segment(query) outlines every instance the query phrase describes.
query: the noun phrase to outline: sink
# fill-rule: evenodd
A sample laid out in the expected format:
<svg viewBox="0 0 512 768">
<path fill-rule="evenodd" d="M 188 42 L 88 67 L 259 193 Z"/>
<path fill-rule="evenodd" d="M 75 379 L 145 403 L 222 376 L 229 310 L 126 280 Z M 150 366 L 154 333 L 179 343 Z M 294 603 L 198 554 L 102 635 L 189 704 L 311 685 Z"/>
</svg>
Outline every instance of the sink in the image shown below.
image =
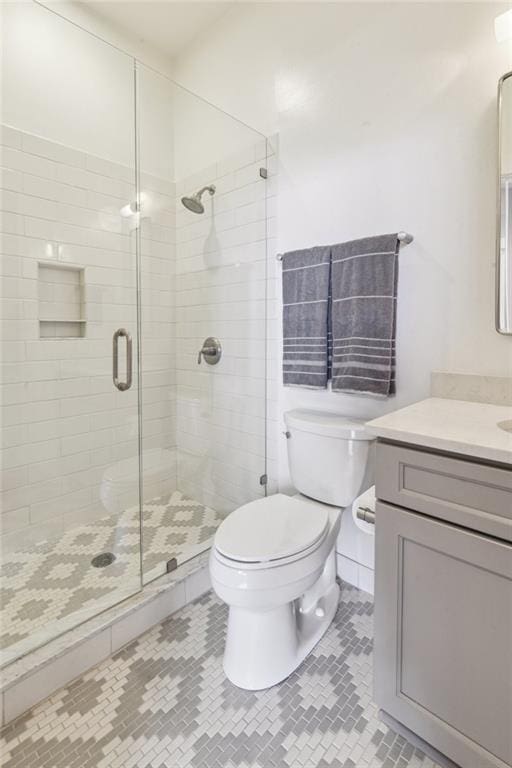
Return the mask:
<svg viewBox="0 0 512 768">
<path fill-rule="evenodd" d="M 497 426 L 504 431 L 512 433 L 512 420 L 506 420 L 497 423 Z"/>
</svg>

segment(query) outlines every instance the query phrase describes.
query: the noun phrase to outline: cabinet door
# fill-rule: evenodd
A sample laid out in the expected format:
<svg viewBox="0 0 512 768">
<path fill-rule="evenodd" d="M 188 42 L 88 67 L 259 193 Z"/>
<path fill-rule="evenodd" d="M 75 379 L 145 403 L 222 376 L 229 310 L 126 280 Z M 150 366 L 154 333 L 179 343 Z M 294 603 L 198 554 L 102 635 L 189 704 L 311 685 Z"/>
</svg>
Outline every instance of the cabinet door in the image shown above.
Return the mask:
<svg viewBox="0 0 512 768">
<path fill-rule="evenodd" d="M 375 700 L 380 707 L 464 768 L 503 768 L 512 765 L 512 545 L 380 502 L 377 506 L 376 523 L 375 634 Z"/>
</svg>

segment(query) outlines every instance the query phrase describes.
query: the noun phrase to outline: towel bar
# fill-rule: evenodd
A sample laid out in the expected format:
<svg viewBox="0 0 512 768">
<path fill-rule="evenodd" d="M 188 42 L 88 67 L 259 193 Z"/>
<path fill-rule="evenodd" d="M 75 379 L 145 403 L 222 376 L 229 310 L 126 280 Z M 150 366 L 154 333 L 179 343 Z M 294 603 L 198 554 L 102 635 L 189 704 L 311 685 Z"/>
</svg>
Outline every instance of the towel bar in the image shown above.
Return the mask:
<svg viewBox="0 0 512 768">
<path fill-rule="evenodd" d="M 402 231 L 397 235 L 399 241 L 404 245 L 412 243 L 414 238 L 412 234 Z M 278 253 L 276 257 L 277 261 L 282 261 L 283 257 L 283 253 Z"/>
</svg>

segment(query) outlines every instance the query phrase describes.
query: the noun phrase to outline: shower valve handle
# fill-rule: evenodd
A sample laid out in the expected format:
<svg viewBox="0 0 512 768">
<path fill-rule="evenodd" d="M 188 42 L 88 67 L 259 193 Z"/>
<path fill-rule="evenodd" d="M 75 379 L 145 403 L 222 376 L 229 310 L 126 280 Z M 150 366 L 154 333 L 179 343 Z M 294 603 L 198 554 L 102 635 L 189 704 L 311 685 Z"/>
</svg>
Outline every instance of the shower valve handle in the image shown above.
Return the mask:
<svg viewBox="0 0 512 768">
<path fill-rule="evenodd" d="M 208 337 L 203 343 L 202 347 L 199 352 L 197 361 L 200 365 L 202 357 L 210 366 L 218 363 L 222 355 L 222 348 L 219 340 L 214 337 Z"/>
<path fill-rule="evenodd" d="M 203 346 L 201 350 L 199 351 L 198 356 L 198 361 L 197 359 L 198 364 L 202 364 L 201 363 L 202 356 L 205 356 L 205 359 L 216 354 L 216 350 L 217 351 L 215 347 L 208 346 Z"/>
</svg>

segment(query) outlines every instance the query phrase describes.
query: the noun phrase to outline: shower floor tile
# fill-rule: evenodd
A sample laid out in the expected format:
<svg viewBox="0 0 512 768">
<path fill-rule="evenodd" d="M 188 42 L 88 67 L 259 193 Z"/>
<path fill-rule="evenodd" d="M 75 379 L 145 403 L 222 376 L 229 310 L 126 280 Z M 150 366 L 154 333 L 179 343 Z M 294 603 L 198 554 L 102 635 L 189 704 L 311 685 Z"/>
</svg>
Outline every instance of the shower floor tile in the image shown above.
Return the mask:
<svg viewBox="0 0 512 768">
<path fill-rule="evenodd" d="M 4 558 L 0 568 L 2 617 L 0 636 L 0 656 L 3 663 L 27 651 L 137 591 L 140 587 L 140 526 L 138 507 L 132 507 L 116 517 L 109 516 L 68 531 L 59 538 L 10 553 Z M 222 519 L 216 512 L 176 491 L 172 495 L 151 500 L 143 507 L 143 532 L 144 540 L 143 571 L 145 583 L 165 573 L 167 561 L 174 556 L 179 564 L 205 550 Z M 93 567 L 91 561 L 94 556 L 108 551 L 115 555 L 115 561 L 104 568 Z"/>
<path fill-rule="evenodd" d="M 211 592 L 173 616 L 3 730 L 0 748 L 4 755 L 4 768 L 31 766 L 47 768 L 213 768 L 439 768 L 427 755 L 378 720 L 376 707 L 372 700 L 372 601 L 370 595 L 343 584 L 340 605 L 333 624 L 305 662 L 285 682 L 266 691 L 249 692 L 238 689 L 226 680 L 222 667 L 227 611 Z"/>
</svg>

